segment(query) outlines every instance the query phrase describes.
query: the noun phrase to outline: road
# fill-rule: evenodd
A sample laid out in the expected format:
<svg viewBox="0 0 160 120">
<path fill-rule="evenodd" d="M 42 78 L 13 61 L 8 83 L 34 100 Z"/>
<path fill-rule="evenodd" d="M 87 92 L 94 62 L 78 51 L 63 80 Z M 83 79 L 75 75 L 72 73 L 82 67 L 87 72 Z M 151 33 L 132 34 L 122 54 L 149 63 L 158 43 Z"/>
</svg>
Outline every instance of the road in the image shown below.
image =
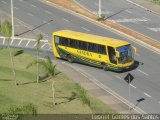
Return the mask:
<svg viewBox="0 0 160 120">
<path fill-rule="evenodd" d="M 21 38 L 16 38 L 10 41 L 12 42 L 10 43 L 11 47 L 25 48 L 28 49 L 34 49 L 37 44 L 35 39 Z M 40 45 L 40 49 L 44 50 L 45 51 L 51 51 L 52 50 L 51 45 L 52 44 L 48 43 L 48 40 L 45 40 L 41 41 Z M 6 40 L 6 39 L 3 38 L 5 37 L 0 37 L 0 45 L 3 46 L 7 46 L 8 44 Z"/>
<path fill-rule="evenodd" d="M 111 31 L 106 28 L 103 28 L 95 24 L 85 20 L 70 13 L 61 10 L 53 6 L 48 5 L 40 2 L 36 0 L 14 0 L 14 16 L 18 19 L 22 21 L 27 25 L 33 28 L 37 27 L 36 31 L 37 30 L 41 32 L 49 38 L 51 44 L 51 38 L 52 32 L 63 29 L 69 29 L 84 32 L 106 36 L 121 39 L 128 41 L 132 44 L 137 47 L 138 51 L 135 57 L 136 61 L 140 63 L 137 69 L 129 71 L 135 78 L 132 82 L 130 87 L 131 89 L 131 98 L 129 98 L 129 88 L 127 83 L 123 79 L 127 74 L 128 72 L 121 73 L 109 72 L 111 71 L 106 72 L 100 69 L 79 64 L 73 63 L 73 67 L 83 70 L 83 71 L 96 79 L 104 85 L 107 86 L 127 100 L 136 105 L 137 104 L 137 100 L 143 97 L 146 99 L 136 106 L 148 113 L 160 113 L 160 94 L 159 96 L 160 88 L 160 83 L 159 79 L 160 69 L 159 64 L 160 66 L 160 55 L 150 50 L 146 47 L 138 44 Z M 0 9 L 10 14 L 10 0 L 0 0 Z M 20 45 L 26 46 L 22 41 Z"/>
<path fill-rule="evenodd" d="M 105 17 L 107 19 L 115 23 L 117 23 L 133 30 L 146 36 L 155 40 L 160 41 L 160 16 L 155 15 L 155 14 L 148 11 L 132 4 L 128 2 L 125 0 L 101 0 L 102 2 L 102 13 Z M 99 0 L 76 0 L 79 4 L 86 8 L 90 11 L 96 14 L 98 14 L 99 4 Z"/>
</svg>

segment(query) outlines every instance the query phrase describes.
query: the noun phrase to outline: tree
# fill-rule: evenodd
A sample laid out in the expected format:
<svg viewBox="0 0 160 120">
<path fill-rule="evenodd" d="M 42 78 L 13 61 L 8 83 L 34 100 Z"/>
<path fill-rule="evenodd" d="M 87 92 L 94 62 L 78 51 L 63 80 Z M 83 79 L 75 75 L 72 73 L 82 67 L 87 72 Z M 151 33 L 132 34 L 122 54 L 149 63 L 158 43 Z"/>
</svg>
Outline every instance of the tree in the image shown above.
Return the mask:
<svg viewBox="0 0 160 120">
<path fill-rule="evenodd" d="M 56 69 L 56 64 L 53 64 L 51 58 L 48 56 L 44 57 L 47 59 L 45 60 L 37 60 L 39 61 L 36 60 L 32 62 L 29 64 L 28 65 L 26 68 L 28 68 L 35 64 L 39 63 L 43 68 L 45 71 L 47 75 L 49 80 L 51 80 L 52 90 L 52 94 L 53 102 L 54 106 L 56 104 L 55 101 L 55 86 L 54 88 L 55 82 L 55 77 L 62 72 L 57 72 Z"/>
<path fill-rule="evenodd" d="M 40 42 L 43 38 L 44 37 L 40 34 L 39 33 L 36 37 L 36 46 L 35 46 L 37 53 L 37 61 L 38 61 L 39 54 L 40 50 Z M 39 63 L 37 62 L 37 84 L 39 81 Z"/>
<path fill-rule="evenodd" d="M 7 41 L 9 52 L 11 63 L 12 65 L 13 79 L 15 81 L 15 85 L 17 85 L 16 75 L 14 65 L 14 63 L 11 50 L 10 47 L 10 40 L 12 39 L 10 39 L 12 35 L 12 26 L 10 22 L 6 20 L 7 21 L 4 21 L 1 25 L 1 32 L 4 36 L 6 41 Z"/>
<path fill-rule="evenodd" d="M 1 20 L 0 22 L 0 34 L 1 32 Z"/>
</svg>

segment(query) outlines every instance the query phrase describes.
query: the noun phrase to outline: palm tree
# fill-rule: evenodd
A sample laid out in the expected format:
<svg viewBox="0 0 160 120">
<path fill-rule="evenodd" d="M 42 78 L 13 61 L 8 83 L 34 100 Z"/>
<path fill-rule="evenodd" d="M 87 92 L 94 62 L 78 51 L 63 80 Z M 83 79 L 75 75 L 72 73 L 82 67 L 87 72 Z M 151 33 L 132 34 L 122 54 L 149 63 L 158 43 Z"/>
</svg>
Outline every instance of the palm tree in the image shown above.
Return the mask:
<svg viewBox="0 0 160 120">
<path fill-rule="evenodd" d="M 35 46 L 37 53 L 37 61 L 38 61 L 39 54 L 40 50 L 40 42 L 43 38 L 44 37 L 40 34 L 39 33 L 36 37 L 36 46 Z M 37 84 L 39 81 L 39 63 L 37 62 Z"/>
<path fill-rule="evenodd" d="M 55 77 L 62 72 L 57 72 L 56 69 L 56 64 L 53 64 L 50 57 L 48 56 L 44 57 L 47 59 L 45 60 L 37 60 L 39 61 L 36 60 L 30 63 L 26 68 L 28 68 L 35 64 L 39 63 L 44 69 L 46 71 L 48 78 L 51 82 L 52 84 L 51 83 L 52 87 L 52 92 L 53 104 L 55 105 L 56 104 L 55 101 L 55 86 L 54 88 L 55 82 Z"/>
<path fill-rule="evenodd" d="M 1 20 L 0 22 L 0 34 L 1 32 Z"/>
<path fill-rule="evenodd" d="M 17 85 L 16 75 L 14 65 L 14 63 L 11 50 L 10 47 L 10 40 L 12 39 L 10 39 L 12 35 L 12 26 L 10 22 L 6 20 L 7 21 L 4 21 L 1 25 L 1 32 L 4 36 L 6 41 L 7 41 L 9 52 L 10 57 L 12 66 L 13 78 L 14 82 L 15 80 L 15 85 Z"/>
</svg>

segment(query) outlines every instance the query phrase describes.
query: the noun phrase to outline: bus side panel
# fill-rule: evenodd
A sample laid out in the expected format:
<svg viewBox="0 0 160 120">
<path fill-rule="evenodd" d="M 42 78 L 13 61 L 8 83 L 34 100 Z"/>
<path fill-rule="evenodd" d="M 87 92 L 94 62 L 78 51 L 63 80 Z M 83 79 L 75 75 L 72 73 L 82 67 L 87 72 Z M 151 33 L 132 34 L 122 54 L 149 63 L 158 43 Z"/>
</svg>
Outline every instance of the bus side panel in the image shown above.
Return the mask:
<svg viewBox="0 0 160 120">
<path fill-rule="evenodd" d="M 78 49 L 71 48 L 63 46 L 59 46 L 59 48 L 58 48 L 62 58 L 65 58 L 66 55 L 69 54 L 71 55 L 74 60 L 74 61 L 83 63 L 87 64 L 91 64 L 95 66 L 101 66 L 101 63 L 108 63 L 109 61 L 107 55 L 104 55 L 96 53 L 86 51 Z"/>
<path fill-rule="evenodd" d="M 55 57 L 60 58 L 60 54 L 59 56 L 57 49 L 56 48 L 55 40 L 54 39 L 54 35 L 53 33 L 52 40 L 52 47 L 53 53 Z"/>
</svg>

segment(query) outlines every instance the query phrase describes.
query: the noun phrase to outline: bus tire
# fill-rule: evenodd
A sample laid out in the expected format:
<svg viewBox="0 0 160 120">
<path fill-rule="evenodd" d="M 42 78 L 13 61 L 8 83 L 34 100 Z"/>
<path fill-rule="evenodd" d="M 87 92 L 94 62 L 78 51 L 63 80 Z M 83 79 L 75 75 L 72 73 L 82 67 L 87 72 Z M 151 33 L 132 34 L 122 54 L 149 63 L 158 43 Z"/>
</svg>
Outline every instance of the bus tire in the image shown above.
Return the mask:
<svg viewBox="0 0 160 120">
<path fill-rule="evenodd" d="M 103 70 L 106 71 L 110 70 L 109 69 L 107 65 L 103 63 L 102 62 L 102 66 L 101 64 Z"/>
<path fill-rule="evenodd" d="M 71 56 L 69 55 L 68 55 L 67 59 L 69 63 L 73 63 L 73 60 Z"/>
</svg>

